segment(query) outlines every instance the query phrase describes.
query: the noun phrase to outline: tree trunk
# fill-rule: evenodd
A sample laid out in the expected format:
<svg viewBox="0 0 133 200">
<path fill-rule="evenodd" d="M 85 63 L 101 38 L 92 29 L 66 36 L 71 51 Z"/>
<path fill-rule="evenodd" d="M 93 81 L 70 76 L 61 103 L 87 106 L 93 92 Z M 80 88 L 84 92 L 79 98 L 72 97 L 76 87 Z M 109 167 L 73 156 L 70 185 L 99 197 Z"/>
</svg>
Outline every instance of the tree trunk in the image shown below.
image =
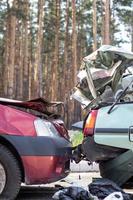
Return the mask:
<svg viewBox="0 0 133 200">
<path fill-rule="evenodd" d="M 133 4 L 132 2 L 132 6 L 131 17 L 131 50 L 133 53 Z"/>
<path fill-rule="evenodd" d="M 6 29 L 4 41 L 5 43 L 4 50 L 5 48 L 4 55 L 4 71 L 3 69 L 4 73 L 3 85 L 4 89 L 4 97 L 7 97 L 8 79 L 9 74 L 8 76 L 9 72 L 8 71 L 8 67 L 9 51 L 9 27 L 10 29 L 9 25 L 9 21 L 10 17 L 9 14 L 10 10 L 8 0 L 7 1 L 7 12 L 8 14 L 6 20 Z"/>
<path fill-rule="evenodd" d="M 67 0 L 66 3 L 66 14 L 65 23 L 66 25 L 65 30 L 65 34 L 64 49 L 64 65 L 63 69 L 64 67 L 63 74 L 63 78 L 65 81 L 63 85 L 62 83 L 63 89 L 62 87 L 62 91 L 66 91 L 67 94 L 68 88 L 68 79 L 69 81 L 68 72 L 68 33 L 69 17 L 69 0 Z"/>
<path fill-rule="evenodd" d="M 63 71 L 63 76 L 62 83 L 63 81 L 62 88 L 62 94 L 64 93 L 63 97 L 65 109 L 64 118 L 65 124 L 69 125 L 68 124 L 69 115 L 68 108 L 69 102 L 70 100 L 68 98 L 69 84 L 70 78 L 69 80 L 69 75 L 68 71 L 69 73 L 68 60 L 68 48 L 69 44 L 68 42 L 69 38 L 68 34 L 69 28 L 68 30 L 69 22 L 69 5 L 70 1 L 68 0 L 66 2 L 66 9 L 65 14 L 66 12 L 65 23 L 66 25 L 65 30 L 65 34 L 64 49 L 64 56 Z"/>
<path fill-rule="evenodd" d="M 94 52 L 97 48 L 97 9 L 96 4 L 97 0 L 93 0 L 93 50 Z"/>
<path fill-rule="evenodd" d="M 42 60 L 41 55 L 42 47 L 43 31 L 44 15 L 44 8 L 45 0 L 39 0 L 38 3 L 38 28 L 37 33 L 36 48 L 35 55 L 34 72 L 34 96 L 36 97 L 41 96 L 41 86 L 42 82 L 41 80 L 41 76 L 40 76 L 42 72 Z"/>
<path fill-rule="evenodd" d="M 58 95 L 58 72 L 59 56 L 59 38 L 60 22 L 60 0 L 56 0 L 56 20 L 55 35 L 55 45 L 54 56 L 52 66 L 52 72 L 51 70 L 52 76 L 52 92 L 51 90 L 52 94 L 50 95 L 52 95 L 51 99 L 55 101 L 56 99 L 57 101 Z"/>
<path fill-rule="evenodd" d="M 23 50 L 24 55 L 22 56 L 24 56 L 23 65 L 23 97 L 24 99 L 28 99 L 29 93 L 29 86 L 28 88 L 29 84 L 29 53 L 28 46 L 29 48 L 28 39 L 29 39 L 28 35 L 28 31 L 29 15 L 29 0 L 24 0 L 23 5 L 24 3 L 24 9 L 23 7 L 24 13 L 24 19 L 23 28 L 24 40 L 23 45 L 24 43 L 24 52 Z"/>
<path fill-rule="evenodd" d="M 76 1 L 74 0 L 72 0 L 72 70 L 71 85 L 71 89 L 76 85 L 77 81 L 77 38 L 76 23 Z M 72 113 L 70 117 L 69 118 L 69 125 L 70 127 L 70 122 L 73 123 L 74 121 L 75 116 L 74 111 L 77 108 L 76 103 L 77 102 L 71 101 L 73 102 L 69 102 L 71 103 L 70 110 L 69 112 Z"/>
<path fill-rule="evenodd" d="M 5 86 L 5 96 L 9 98 L 13 98 L 15 97 L 14 78 L 15 60 L 15 44 L 16 26 L 16 16 L 17 2 L 18 1 L 14 0 L 12 6 L 13 7 L 9 7 L 9 4 L 7 0 L 8 10 L 7 24 L 6 35 L 6 41 L 5 64 L 5 74 L 4 72 L 5 77 L 4 77 L 6 81 Z"/>
<path fill-rule="evenodd" d="M 103 44 L 109 45 L 110 43 L 110 0 L 103 0 L 104 6 L 105 15 L 104 16 L 104 23 L 103 21 L 104 27 L 104 33 Z"/>
<path fill-rule="evenodd" d="M 76 77 L 77 73 L 77 38 L 76 23 L 76 1 L 74 0 L 72 0 L 72 64 L 73 70 L 72 68 L 73 72 L 73 79 L 72 83 L 73 82 L 72 86 L 76 86 L 75 85 L 77 81 L 77 75 Z"/>
<path fill-rule="evenodd" d="M 22 100 L 23 94 L 22 89 L 23 83 L 22 85 L 23 79 L 23 61 L 22 63 L 23 58 L 22 47 L 23 42 L 22 37 L 22 24 L 19 19 L 17 19 L 16 26 L 17 26 L 16 31 L 16 43 L 15 48 L 16 46 L 15 59 L 15 99 L 19 99 Z"/>
</svg>

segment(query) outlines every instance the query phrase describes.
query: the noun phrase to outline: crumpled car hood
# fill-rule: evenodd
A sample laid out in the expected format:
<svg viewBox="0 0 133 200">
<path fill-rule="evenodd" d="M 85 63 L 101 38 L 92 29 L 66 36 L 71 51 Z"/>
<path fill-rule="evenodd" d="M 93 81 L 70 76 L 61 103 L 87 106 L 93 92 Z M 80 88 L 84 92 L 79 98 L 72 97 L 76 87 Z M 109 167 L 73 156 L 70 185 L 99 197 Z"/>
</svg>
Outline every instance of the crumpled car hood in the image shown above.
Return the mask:
<svg viewBox="0 0 133 200">
<path fill-rule="evenodd" d="M 133 53 L 131 52 L 125 52 L 123 49 L 108 45 L 103 45 L 105 46 L 102 46 L 97 50 L 88 56 L 84 58 L 80 68 L 80 70 L 77 76 L 78 78 L 78 83 L 74 89 L 73 89 L 71 97 L 72 97 L 80 102 L 85 107 L 89 105 L 98 104 L 101 100 L 101 96 L 105 90 L 105 89 L 107 85 L 111 87 L 112 91 L 114 91 L 115 92 L 119 82 L 123 74 L 128 67 L 133 66 Z"/>
<path fill-rule="evenodd" d="M 48 111 L 49 108 L 53 108 L 59 106 L 59 105 L 63 105 L 63 102 L 50 102 L 46 100 L 43 98 L 39 98 L 26 101 L 21 101 L 9 99 L 4 98 L 0 98 L 0 104 L 7 105 L 16 106 L 22 108 L 33 109 L 31 110 L 37 111 L 41 113 L 47 114 L 51 114 L 53 113 Z"/>
</svg>

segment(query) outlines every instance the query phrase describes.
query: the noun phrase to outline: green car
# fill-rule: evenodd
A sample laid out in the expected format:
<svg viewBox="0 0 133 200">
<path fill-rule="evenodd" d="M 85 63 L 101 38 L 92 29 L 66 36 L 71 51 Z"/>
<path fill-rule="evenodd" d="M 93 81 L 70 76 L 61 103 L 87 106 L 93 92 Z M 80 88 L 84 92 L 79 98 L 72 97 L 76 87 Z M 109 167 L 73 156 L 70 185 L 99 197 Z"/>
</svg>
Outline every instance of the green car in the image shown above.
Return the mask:
<svg viewBox="0 0 133 200">
<path fill-rule="evenodd" d="M 83 59 L 83 62 L 78 75 L 78 82 L 77 86 L 73 90 L 72 97 L 77 100 L 82 104 L 83 109 L 86 109 L 87 115 L 84 120 L 82 130 L 84 137 L 82 144 L 78 145 L 75 149 L 73 153 L 73 159 L 78 163 L 82 159 L 88 160 L 90 162 L 95 162 L 99 163 L 100 172 L 102 177 L 107 178 L 112 180 L 121 186 L 127 182 L 132 179 L 133 175 L 133 52 L 126 52 L 119 48 L 111 46 L 104 45 L 99 49 L 95 52 Z"/>
</svg>

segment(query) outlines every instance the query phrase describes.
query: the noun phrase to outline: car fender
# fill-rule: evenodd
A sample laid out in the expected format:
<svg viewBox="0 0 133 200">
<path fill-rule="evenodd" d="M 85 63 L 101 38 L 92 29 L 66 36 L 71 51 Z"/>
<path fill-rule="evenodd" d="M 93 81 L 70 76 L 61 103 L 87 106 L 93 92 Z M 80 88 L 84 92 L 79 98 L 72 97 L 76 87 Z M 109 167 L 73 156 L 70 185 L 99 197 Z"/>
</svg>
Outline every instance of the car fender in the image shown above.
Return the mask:
<svg viewBox="0 0 133 200">
<path fill-rule="evenodd" d="M 25 172 L 23 163 L 20 155 L 19 154 L 19 153 L 14 145 L 7 139 L 1 136 L 0 137 L 0 144 L 4 145 L 6 147 L 10 150 L 13 155 L 17 160 L 19 164 L 19 166 L 21 170 L 22 177 L 22 181 L 24 182 Z"/>
<path fill-rule="evenodd" d="M 116 147 L 133 150 L 133 141 L 130 140 L 130 136 L 129 131 L 131 126 L 133 126 L 133 103 L 120 103 L 122 104 L 117 104 L 113 109 L 109 115 L 108 112 L 109 108 L 110 110 L 110 106 L 103 107 L 98 110 L 97 120 L 96 121 L 95 126 L 94 139 L 96 143 Z"/>
</svg>

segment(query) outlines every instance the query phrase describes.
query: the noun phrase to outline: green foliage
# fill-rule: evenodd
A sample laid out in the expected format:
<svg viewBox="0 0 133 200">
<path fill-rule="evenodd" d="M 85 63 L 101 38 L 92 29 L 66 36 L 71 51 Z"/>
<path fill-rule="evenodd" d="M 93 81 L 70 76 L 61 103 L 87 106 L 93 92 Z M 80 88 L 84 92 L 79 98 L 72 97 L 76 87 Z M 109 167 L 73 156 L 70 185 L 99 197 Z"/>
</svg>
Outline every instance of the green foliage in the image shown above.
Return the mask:
<svg viewBox="0 0 133 200">
<path fill-rule="evenodd" d="M 76 146 L 82 143 L 83 139 L 83 133 L 81 132 L 75 132 L 74 134 L 73 132 L 72 141 L 72 145 L 75 146 Z"/>
<path fill-rule="evenodd" d="M 116 13 L 116 15 L 120 23 L 121 25 L 121 23 L 126 27 L 127 27 L 131 26 L 131 22 L 133 19 L 132 20 L 133 16 L 133 1 L 131 0 L 125 1 L 127 0 L 124 0 L 120 1 L 114 1 L 113 5 L 114 5 Z"/>
<path fill-rule="evenodd" d="M 82 55 L 84 56 L 92 51 L 92 42 L 93 44 L 92 29 L 93 24 L 92 21 L 92 12 L 93 14 L 92 6 L 92 1 L 76 0 L 76 12 L 77 30 L 78 44 L 77 42 L 78 49 L 82 49 Z M 129 1 L 124 0 L 120 1 L 113 0 L 112 3 L 111 13 L 114 15 L 114 18 L 111 17 L 111 32 L 112 44 L 117 45 L 126 41 L 122 38 L 116 38 L 114 34 L 120 32 L 120 24 L 123 23 L 128 30 L 131 23 L 131 18 L 132 13 L 131 9 L 132 5 L 132 0 L 127 0 Z M 56 18 L 55 1 L 50 0 L 48 1 L 46 0 L 45 2 L 44 33 L 44 44 L 43 50 L 44 54 L 53 51 L 54 46 L 54 42 L 56 22 Z M 30 25 L 31 25 L 30 29 L 32 33 L 33 46 L 34 44 L 36 34 L 37 14 L 37 6 L 38 0 L 33 0 L 35 1 L 30 0 Z M 60 21 L 60 33 L 61 47 L 60 52 L 63 53 L 64 44 L 65 36 L 65 21 L 66 1 L 61 0 Z M 0 40 L 3 40 L 3 35 L 4 37 L 6 27 L 5 26 L 5 21 L 7 16 L 8 8 L 7 2 L 7 0 L 0 1 Z M 101 0 L 97 0 L 97 30 L 98 28 L 97 37 L 98 45 L 101 46 L 101 33 L 103 10 L 103 5 Z M 18 8 L 16 9 L 12 8 L 15 14 L 20 21 L 26 20 L 26 17 L 23 11 L 21 6 L 25 2 L 22 0 L 18 0 Z M 71 33 L 72 25 L 71 0 L 69 3 L 69 33 Z M 4 45 L 3 41 L 0 41 L 0 45 Z M 71 39 L 71 34 L 70 37 Z"/>
</svg>

